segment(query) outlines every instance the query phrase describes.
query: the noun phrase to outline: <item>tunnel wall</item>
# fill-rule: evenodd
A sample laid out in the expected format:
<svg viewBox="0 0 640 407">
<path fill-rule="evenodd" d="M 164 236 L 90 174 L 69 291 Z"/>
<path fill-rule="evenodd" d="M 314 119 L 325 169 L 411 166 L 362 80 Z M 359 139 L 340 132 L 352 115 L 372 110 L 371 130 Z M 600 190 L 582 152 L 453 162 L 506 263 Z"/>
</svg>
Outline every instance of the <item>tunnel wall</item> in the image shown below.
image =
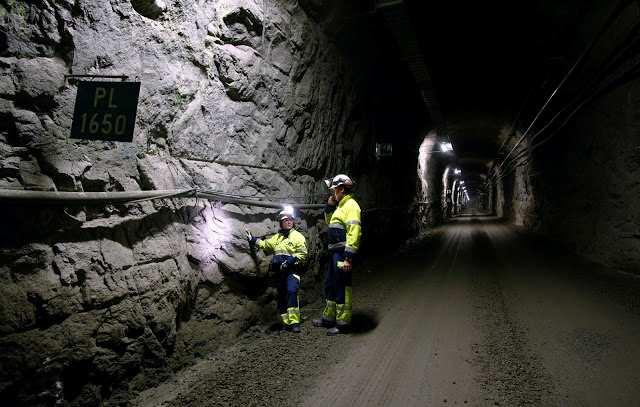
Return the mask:
<svg viewBox="0 0 640 407">
<path fill-rule="evenodd" d="M 640 150 L 638 142 L 640 85 L 636 75 L 619 76 L 632 66 L 628 62 L 619 64 L 598 83 L 605 91 L 592 100 L 567 121 L 566 125 L 538 149 L 533 152 L 533 158 L 529 165 L 520 169 L 511 185 L 514 189 L 514 216 L 515 222 L 548 236 L 560 244 L 589 260 L 614 269 L 636 274 L 640 273 L 640 215 L 637 210 L 640 200 Z M 612 59 L 611 53 L 622 44 L 622 40 L 636 29 L 640 6 L 633 2 L 625 2 L 626 6 L 607 29 L 575 73 L 561 90 L 558 99 L 550 110 L 554 113 L 593 80 L 595 73 Z M 599 3 L 575 33 L 572 62 L 603 27 L 617 4 Z M 528 221 L 528 214 L 534 214 L 533 222 Z"/>
<path fill-rule="evenodd" d="M 418 236 L 427 232 L 434 226 L 442 223 L 444 211 L 443 202 L 443 175 L 446 166 L 437 155 L 433 153 L 437 148 L 437 134 L 431 131 L 422 141 L 418 150 L 416 191 L 414 204 L 411 215 L 414 220 L 412 230 L 412 234 Z"/>
<path fill-rule="evenodd" d="M 517 131 L 510 135 L 505 144 L 505 151 L 510 151 L 515 147 L 512 157 L 521 157 L 514 160 L 507 160 L 503 166 L 499 168 L 497 180 L 493 182 L 495 193 L 495 212 L 497 216 L 515 225 L 524 227 L 531 230 L 538 230 L 540 218 L 540 200 L 541 192 L 538 186 L 536 170 L 537 161 L 529 154 L 530 147 L 526 139 L 516 147 L 517 142 L 521 139 L 522 133 Z M 504 132 L 505 135 L 511 132 Z"/>
<path fill-rule="evenodd" d="M 633 59 L 620 64 L 604 79 L 605 91 L 585 106 L 552 141 L 546 145 L 541 154 L 545 177 L 545 186 L 542 230 L 574 251 L 592 261 L 623 271 L 640 275 L 640 214 L 637 209 L 640 203 L 640 149 L 638 129 L 640 125 L 639 108 L 640 83 L 635 75 L 622 76 L 620 80 L 611 82 L 611 78 L 619 77 L 626 70 L 635 67 Z M 610 61 L 612 51 L 621 45 L 628 34 L 635 32 L 640 8 L 638 2 L 625 2 L 625 6 L 595 46 L 581 72 L 572 82 L 569 92 L 577 92 L 606 63 Z M 602 3 L 591 14 L 578 31 L 577 43 L 584 44 L 605 26 L 605 21 L 614 9 L 614 4 Z"/>
<path fill-rule="evenodd" d="M 640 273 L 640 214 L 637 210 L 640 206 L 640 151 L 638 145 L 638 130 L 640 123 L 637 114 L 639 107 L 640 83 L 636 81 L 614 91 L 587 108 L 566 128 L 557 141 L 562 144 L 562 156 L 553 150 L 560 146 L 554 145 L 545 150 L 545 155 L 561 165 L 547 166 L 545 201 L 542 216 L 544 220 L 541 230 L 564 244 L 577 253 L 595 262 L 632 273 Z"/>
<path fill-rule="evenodd" d="M 6 28 L 0 35 L 0 187 L 54 191 L 128 191 L 195 187 L 268 200 L 324 202 L 328 193 L 320 180 L 339 171 L 355 177 L 362 206 L 390 207 L 390 194 L 378 194 L 379 187 L 392 186 L 388 175 L 375 167 L 370 123 L 353 69 L 325 32 L 341 12 L 309 1 L 239 0 L 165 2 L 95 1 L 34 1 L 0 3 L 0 18 Z M 191 360 L 232 342 L 236 336 L 256 324 L 274 321 L 274 290 L 267 285 L 267 258 L 250 256 L 244 236 L 245 227 L 258 236 L 276 231 L 275 211 L 188 198 L 101 206 L 50 206 L 2 204 L 2 234 L 0 252 L 0 396 L 3 405 L 50 405 L 64 401 L 77 405 L 124 404 L 131 394 L 168 377 Z M 77 86 L 63 77 L 68 74 L 124 74 L 142 83 L 134 143 L 72 141 L 68 137 Z M 317 297 L 322 260 L 321 211 L 302 211 L 298 227 L 307 236 L 311 254 L 310 269 L 304 280 L 303 301 Z M 389 237 L 365 214 L 364 229 L 378 230 L 381 238 Z"/>
</svg>

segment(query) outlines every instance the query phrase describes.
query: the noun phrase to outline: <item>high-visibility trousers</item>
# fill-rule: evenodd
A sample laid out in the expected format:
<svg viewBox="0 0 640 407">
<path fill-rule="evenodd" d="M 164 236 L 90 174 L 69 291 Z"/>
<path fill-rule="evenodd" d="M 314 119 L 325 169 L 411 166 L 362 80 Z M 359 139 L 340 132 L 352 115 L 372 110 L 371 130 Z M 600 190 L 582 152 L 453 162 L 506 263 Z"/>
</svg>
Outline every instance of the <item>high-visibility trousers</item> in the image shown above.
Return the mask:
<svg viewBox="0 0 640 407">
<path fill-rule="evenodd" d="M 277 308 L 281 321 L 285 325 L 299 324 L 301 320 L 300 314 L 299 301 L 300 274 L 293 272 L 298 271 L 297 268 L 292 270 L 280 270 L 281 260 L 275 257 L 280 256 L 274 256 L 272 263 L 272 270 L 278 273 L 277 278 Z"/>
<path fill-rule="evenodd" d="M 326 304 L 323 313 L 322 318 L 327 321 L 334 322 L 339 326 L 351 325 L 352 313 L 352 271 L 346 272 L 339 268 L 338 263 L 342 263 L 345 258 L 343 250 L 331 252 L 331 259 L 325 275 L 324 287 Z"/>
</svg>

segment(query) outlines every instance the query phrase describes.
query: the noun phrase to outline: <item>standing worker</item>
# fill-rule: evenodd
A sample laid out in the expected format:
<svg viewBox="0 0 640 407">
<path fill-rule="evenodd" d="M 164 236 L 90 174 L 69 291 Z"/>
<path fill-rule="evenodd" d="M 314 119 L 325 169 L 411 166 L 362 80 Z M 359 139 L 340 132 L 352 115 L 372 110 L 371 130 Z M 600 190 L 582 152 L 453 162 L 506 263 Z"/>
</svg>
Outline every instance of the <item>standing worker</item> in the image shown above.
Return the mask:
<svg viewBox="0 0 640 407">
<path fill-rule="evenodd" d="M 325 278 L 325 294 L 326 304 L 321 319 L 312 320 L 315 327 L 327 327 L 327 335 L 335 335 L 346 332 L 350 328 L 352 316 L 352 269 L 357 256 L 362 233 L 361 224 L 361 208 L 352 195 L 354 183 L 347 175 L 340 174 L 325 182 L 331 191 L 325 210 L 325 219 L 328 225 L 328 247 L 330 254 L 330 261 Z"/>
<path fill-rule="evenodd" d="M 266 254 L 273 254 L 269 269 L 277 274 L 277 308 L 284 328 L 296 333 L 300 333 L 300 313 L 298 292 L 300 284 L 300 276 L 304 270 L 307 254 L 306 239 L 301 233 L 294 229 L 294 214 L 292 208 L 287 208 L 279 213 L 280 230 L 273 236 L 265 240 L 255 237 L 247 230 L 246 234 L 252 251 L 256 247 Z"/>
</svg>

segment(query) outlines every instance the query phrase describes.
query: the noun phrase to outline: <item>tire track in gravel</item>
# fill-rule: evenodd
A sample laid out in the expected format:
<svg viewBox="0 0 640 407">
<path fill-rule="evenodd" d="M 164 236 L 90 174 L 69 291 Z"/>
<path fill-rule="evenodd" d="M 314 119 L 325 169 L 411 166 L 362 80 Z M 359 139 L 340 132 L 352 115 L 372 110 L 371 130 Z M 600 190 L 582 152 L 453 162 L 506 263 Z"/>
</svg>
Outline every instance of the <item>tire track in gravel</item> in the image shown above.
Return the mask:
<svg viewBox="0 0 640 407">
<path fill-rule="evenodd" d="M 304 402 L 304 406 L 350 406 L 431 405 L 448 401 L 452 403 L 470 401 L 473 385 L 473 377 L 468 366 L 471 355 L 471 304 L 466 301 L 468 284 L 464 279 L 468 273 L 468 264 L 459 261 L 460 257 L 468 258 L 469 232 L 464 228 L 449 228 L 445 234 L 445 244 L 439 249 L 437 259 L 432 265 L 421 263 L 415 264 L 414 275 L 403 283 L 394 291 L 395 299 L 386 319 L 381 320 L 380 326 L 351 351 L 347 359 L 341 362 L 318 382 Z"/>
<path fill-rule="evenodd" d="M 495 250 L 492 241 L 497 239 L 493 235 L 491 239 L 485 230 L 478 229 L 473 232 L 472 258 L 474 263 L 473 284 L 475 307 L 475 320 L 482 334 L 482 341 L 474 347 L 475 356 L 474 362 L 480 369 L 479 381 L 485 403 L 497 405 L 516 406 L 528 405 L 543 406 L 558 405 L 552 381 L 540 357 L 532 351 L 527 339 L 528 333 L 514 318 L 505 300 L 505 295 L 497 271 L 505 267 Z"/>
</svg>

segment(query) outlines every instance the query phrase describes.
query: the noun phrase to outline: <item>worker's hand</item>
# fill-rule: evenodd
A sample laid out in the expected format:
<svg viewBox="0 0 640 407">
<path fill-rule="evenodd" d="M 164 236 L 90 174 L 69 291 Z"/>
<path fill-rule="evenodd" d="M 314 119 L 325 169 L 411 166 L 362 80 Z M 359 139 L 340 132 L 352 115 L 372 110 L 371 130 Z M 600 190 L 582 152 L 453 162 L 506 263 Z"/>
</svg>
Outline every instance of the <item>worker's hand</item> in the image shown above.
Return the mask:
<svg viewBox="0 0 640 407">
<path fill-rule="evenodd" d="M 342 270 L 344 272 L 350 272 L 352 269 L 352 261 L 348 259 L 345 259 L 343 263 Z"/>
<path fill-rule="evenodd" d="M 253 241 L 253 236 L 250 231 L 246 230 L 245 231 L 246 239 L 250 242 L 252 239 Z"/>
</svg>

